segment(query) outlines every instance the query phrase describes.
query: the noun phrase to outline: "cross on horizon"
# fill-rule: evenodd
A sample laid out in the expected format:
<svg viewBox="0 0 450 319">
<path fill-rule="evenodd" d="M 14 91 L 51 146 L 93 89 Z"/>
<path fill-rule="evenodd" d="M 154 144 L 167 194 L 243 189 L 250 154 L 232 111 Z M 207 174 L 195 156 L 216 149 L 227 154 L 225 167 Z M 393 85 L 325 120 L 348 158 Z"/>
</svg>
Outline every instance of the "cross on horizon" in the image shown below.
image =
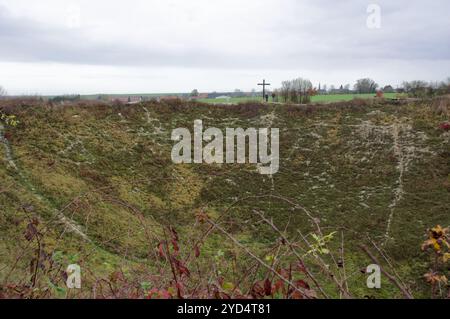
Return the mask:
<svg viewBox="0 0 450 319">
<path fill-rule="evenodd" d="M 270 86 L 271 85 L 270 83 L 266 83 L 266 81 L 264 78 L 263 83 L 259 83 L 258 86 L 263 86 L 263 100 L 266 100 L 266 86 Z"/>
</svg>

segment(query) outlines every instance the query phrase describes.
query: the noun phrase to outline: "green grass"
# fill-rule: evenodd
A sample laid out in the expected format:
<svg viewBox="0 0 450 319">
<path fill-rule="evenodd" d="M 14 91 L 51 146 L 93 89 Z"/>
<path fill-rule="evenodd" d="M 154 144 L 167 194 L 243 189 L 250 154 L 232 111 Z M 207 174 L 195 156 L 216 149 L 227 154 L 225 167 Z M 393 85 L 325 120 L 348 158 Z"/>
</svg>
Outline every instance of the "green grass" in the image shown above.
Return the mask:
<svg viewBox="0 0 450 319">
<path fill-rule="evenodd" d="M 354 99 L 371 99 L 375 97 L 375 94 L 332 94 L 328 95 L 320 95 L 312 97 L 312 103 L 328 103 L 344 101 L 350 101 Z M 225 104 L 229 103 L 233 104 L 249 102 L 261 102 L 262 98 L 256 97 L 244 97 L 242 98 L 218 99 L 200 99 L 199 101 L 204 103 L 215 104 Z M 391 99 L 396 97 L 397 93 L 388 93 L 384 95 L 386 99 Z M 272 101 L 271 97 L 268 101 Z"/>
<path fill-rule="evenodd" d="M 312 98 L 312 102 L 333 102 L 346 101 L 350 101 L 357 98 L 362 99 L 370 99 L 375 97 L 375 94 L 333 94 L 331 95 L 321 95 L 315 96 Z M 388 93 L 384 94 L 385 99 L 390 99 L 395 98 L 397 94 L 395 93 Z"/>
</svg>

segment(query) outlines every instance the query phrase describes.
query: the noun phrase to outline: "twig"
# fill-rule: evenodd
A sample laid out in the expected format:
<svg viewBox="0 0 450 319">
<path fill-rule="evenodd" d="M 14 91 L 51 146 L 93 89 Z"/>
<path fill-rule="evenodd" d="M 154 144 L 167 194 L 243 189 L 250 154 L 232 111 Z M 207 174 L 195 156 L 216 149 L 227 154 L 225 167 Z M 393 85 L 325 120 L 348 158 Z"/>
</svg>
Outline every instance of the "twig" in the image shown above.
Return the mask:
<svg viewBox="0 0 450 319">
<path fill-rule="evenodd" d="M 372 253 L 365 245 L 361 245 L 359 246 L 374 263 L 379 266 L 382 273 L 396 286 L 397 286 L 402 293 L 406 299 L 414 299 L 414 298 L 402 284 L 392 275 L 385 270 L 381 265 L 378 260 Z"/>
<path fill-rule="evenodd" d="M 178 281 L 178 280 L 175 268 L 173 264 L 173 260 L 171 255 L 168 243 L 167 234 L 165 228 L 164 231 L 164 235 L 165 239 L 164 243 L 166 250 L 166 258 L 170 265 L 173 277 L 176 285 L 178 298 L 181 299 L 183 299 Z"/>
<path fill-rule="evenodd" d="M 349 292 L 346 270 L 345 255 L 345 248 L 344 233 L 345 232 L 341 231 L 341 258 L 343 273 L 343 282 L 345 289 Z"/>
<path fill-rule="evenodd" d="M 390 259 L 384 251 L 378 247 L 374 241 L 369 238 L 371 237 L 368 236 L 370 241 L 375 248 L 387 263 L 392 271 L 393 271 L 393 273 L 404 287 L 406 288 L 407 287 L 399 275 L 395 268 Z"/>
</svg>

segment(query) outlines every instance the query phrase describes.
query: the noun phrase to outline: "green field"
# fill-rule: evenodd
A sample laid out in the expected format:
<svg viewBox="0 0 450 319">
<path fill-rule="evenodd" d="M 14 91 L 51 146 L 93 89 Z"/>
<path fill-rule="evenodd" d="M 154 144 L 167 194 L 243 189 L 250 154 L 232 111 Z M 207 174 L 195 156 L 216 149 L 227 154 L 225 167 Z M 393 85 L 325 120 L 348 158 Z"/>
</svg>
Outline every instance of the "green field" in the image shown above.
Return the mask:
<svg viewBox="0 0 450 319">
<path fill-rule="evenodd" d="M 350 101 L 354 99 L 370 99 L 374 98 L 375 94 L 332 94 L 328 95 L 319 95 L 312 97 L 312 103 L 329 103 L 345 101 Z M 248 102 L 261 102 L 263 98 L 259 97 L 245 97 L 233 98 L 235 97 L 227 99 L 198 99 L 199 102 L 210 104 L 236 104 Z M 124 98 L 126 98 L 129 96 L 141 96 L 146 99 L 150 99 L 165 96 L 176 96 L 180 95 L 179 93 L 163 94 L 159 94 L 137 93 L 135 94 L 114 94 L 110 95 L 106 94 L 102 96 Z M 97 100 L 99 95 L 81 95 L 82 99 L 89 100 Z M 392 99 L 397 97 L 399 95 L 396 93 L 387 93 L 384 95 L 386 99 Z M 45 97 L 52 98 L 56 96 L 47 96 Z M 272 97 L 268 100 L 272 103 Z"/>
<path fill-rule="evenodd" d="M 369 99 L 374 98 L 375 94 L 332 94 L 328 95 L 319 95 L 312 98 L 312 103 L 328 103 L 344 101 L 350 101 L 357 98 L 364 99 Z M 215 104 L 225 104 L 229 103 L 231 104 L 235 104 L 253 101 L 260 102 L 263 98 L 247 97 L 241 98 L 219 99 L 200 99 L 199 101 L 204 103 Z M 395 93 L 388 93 L 384 95 L 386 99 L 393 99 L 398 95 Z M 271 97 L 268 101 L 272 101 Z"/>
<path fill-rule="evenodd" d="M 335 94 L 331 95 L 322 95 L 314 96 L 312 99 L 313 102 L 330 102 L 349 101 L 357 98 L 364 99 L 369 99 L 374 98 L 375 94 Z M 398 95 L 395 93 L 387 93 L 383 96 L 387 99 L 392 99 L 396 97 Z"/>
</svg>

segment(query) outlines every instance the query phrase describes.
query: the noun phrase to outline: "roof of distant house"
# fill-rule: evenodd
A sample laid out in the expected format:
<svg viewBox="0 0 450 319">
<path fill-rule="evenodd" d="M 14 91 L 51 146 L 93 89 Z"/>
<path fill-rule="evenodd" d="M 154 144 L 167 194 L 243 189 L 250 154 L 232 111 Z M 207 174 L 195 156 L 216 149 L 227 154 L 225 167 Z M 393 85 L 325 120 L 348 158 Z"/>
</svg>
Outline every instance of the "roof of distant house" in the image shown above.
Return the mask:
<svg viewBox="0 0 450 319">
<path fill-rule="evenodd" d="M 193 99 L 206 99 L 210 96 L 209 95 L 208 93 L 201 93 L 196 96 L 190 97 Z"/>
</svg>

